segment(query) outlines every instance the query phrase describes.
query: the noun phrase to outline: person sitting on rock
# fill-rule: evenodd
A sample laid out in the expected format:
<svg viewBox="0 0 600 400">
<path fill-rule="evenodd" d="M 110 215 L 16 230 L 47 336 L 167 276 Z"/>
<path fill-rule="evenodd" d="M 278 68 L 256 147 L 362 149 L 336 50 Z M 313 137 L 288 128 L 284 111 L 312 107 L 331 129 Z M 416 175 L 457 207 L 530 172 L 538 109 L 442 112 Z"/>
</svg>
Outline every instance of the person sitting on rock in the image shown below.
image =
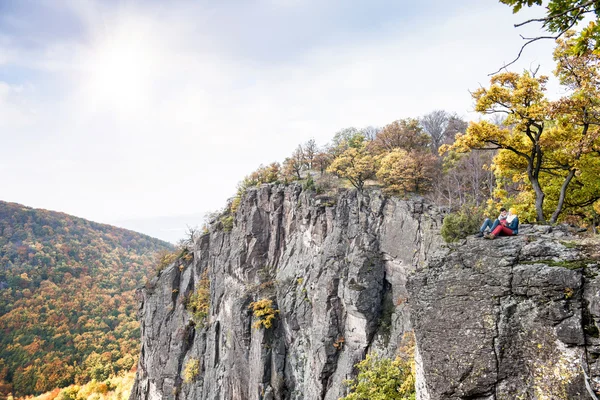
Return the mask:
<svg viewBox="0 0 600 400">
<path fill-rule="evenodd" d="M 500 209 L 500 214 L 496 220 L 492 223 L 491 219 L 490 218 L 486 218 L 479 231 L 476 236 L 479 237 L 483 237 L 486 229 L 489 228 L 490 232 L 492 232 L 502 221 L 506 221 L 507 215 L 507 211 L 504 207 Z"/>
<path fill-rule="evenodd" d="M 498 226 L 488 235 L 483 236 L 487 239 L 493 239 L 498 236 L 502 235 L 509 236 L 517 235 L 519 222 L 518 217 L 514 208 L 511 208 L 508 214 L 506 219 L 500 222 Z"/>
</svg>

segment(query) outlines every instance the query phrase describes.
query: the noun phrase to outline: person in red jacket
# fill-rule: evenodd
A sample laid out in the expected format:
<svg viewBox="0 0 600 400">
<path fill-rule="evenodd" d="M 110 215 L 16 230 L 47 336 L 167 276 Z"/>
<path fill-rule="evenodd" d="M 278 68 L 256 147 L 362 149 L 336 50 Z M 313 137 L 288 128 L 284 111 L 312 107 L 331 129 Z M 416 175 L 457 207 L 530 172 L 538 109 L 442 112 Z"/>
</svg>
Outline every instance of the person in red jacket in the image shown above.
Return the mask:
<svg viewBox="0 0 600 400">
<path fill-rule="evenodd" d="M 512 236 L 518 234 L 518 228 L 519 222 L 518 217 L 514 208 L 511 208 L 506 219 L 500 222 L 500 223 L 489 235 L 483 236 L 487 239 L 493 239 L 498 236 L 503 235 L 508 236 Z"/>
</svg>

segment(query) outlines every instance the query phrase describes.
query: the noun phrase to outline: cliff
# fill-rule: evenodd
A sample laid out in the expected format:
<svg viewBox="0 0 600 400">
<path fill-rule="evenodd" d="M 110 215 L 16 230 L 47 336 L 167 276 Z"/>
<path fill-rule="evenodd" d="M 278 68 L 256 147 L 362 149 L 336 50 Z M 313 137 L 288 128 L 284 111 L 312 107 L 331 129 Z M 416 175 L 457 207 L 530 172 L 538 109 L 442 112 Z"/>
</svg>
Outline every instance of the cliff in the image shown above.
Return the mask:
<svg viewBox="0 0 600 400">
<path fill-rule="evenodd" d="M 564 229 L 524 227 L 520 236 L 487 241 L 472 238 L 456 246 L 444 246 L 439 235 L 442 217 L 437 209 L 420 200 L 389 199 L 376 191 L 341 190 L 331 197 L 301 190 L 300 186 L 265 185 L 248 191 L 241 202 L 232 227 L 226 220 L 218 221 L 195 244 L 192 257 L 169 266 L 139 292 L 142 345 L 137 377 L 130 399 L 337 399 L 348 392 L 344 380 L 355 376 L 354 365 L 369 352 L 392 358 L 401 344 L 404 333 L 414 329 L 416 339 L 417 399 L 590 399 L 583 370 L 594 379 L 600 377 L 600 342 L 596 322 L 600 314 L 599 282 L 596 278 L 595 249 L 584 247 Z M 195 320 L 186 305 L 195 289 L 208 277 L 210 283 L 209 310 L 204 321 Z M 272 299 L 275 321 L 270 329 L 252 327 L 257 320 L 248 306 L 259 299 Z"/>
<path fill-rule="evenodd" d="M 196 244 L 192 263 L 167 267 L 152 283 L 152 287 L 140 291 L 142 346 L 137 377 L 131 399 L 337 399 L 347 391 L 343 381 L 353 376 L 353 366 L 370 350 L 393 357 L 402 336 L 410 327 L 405 284 L 407 274 L 425 261 L 430 249 L 439 245 L 440 214 L 420 200 L 404 201 L 386 198 L 377 192 L 342 191 L 333 197 L 317 196 L 312 192 L 303 191 L 299 185 L 283 186 L 265 186 L 249 190 L 239 206 L 232 230 L 228 233 L 218 221 Z M 206 269 L 210 279 L 210 311 L 204 328 L 194 325 L 184 303 Z M 250 303 L 262 298 L 271 298 L 279 312 L 272 329 L 254 329 Z M 185 366 L 197 359 L 200 372 L 189 384 L 182 379 Z"/>
<path fill-rule="evenodd" d="M 600 387 L 600 342 L 597 325 L 600 317 L 600 285 L 597 242 L 584 240 L 572 235 L 567 227 L 524 226 L 518 236 L 490 241 L 471 238 L 435 260 L 430 259 L 427 266 L 412 275 L 407 285 L 414 329 L 420 357 L 421 386 L 417 399 L 469 399 L 473 400 L 534 399 L 593 399 L 592 390 Z"/>
</svg>

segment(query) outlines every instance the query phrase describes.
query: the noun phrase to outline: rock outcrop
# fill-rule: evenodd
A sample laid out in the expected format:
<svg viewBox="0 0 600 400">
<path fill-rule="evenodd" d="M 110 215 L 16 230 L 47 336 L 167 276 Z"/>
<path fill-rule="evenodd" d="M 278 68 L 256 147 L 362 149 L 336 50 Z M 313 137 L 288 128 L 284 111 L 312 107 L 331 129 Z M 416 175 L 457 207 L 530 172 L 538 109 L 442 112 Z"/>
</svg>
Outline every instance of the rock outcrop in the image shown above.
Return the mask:
<svg viewBox="0 0 600 400">
<path fill-rule="evenodd" d="M 444 246 L 439 235 L 443 214 L 424 201 L 389 198 L 376 191 L 341 190 L 334 195 L 317 195 L 296 185 L 264 185 L 246 192 L 232 221 L 226 217 L 216 221 L 193 245 L 193 252 L 165 269 L 139 292 L 142 345 L 137 377 L 130 399 L 185 399 L 236 400 L 281 399 L 334 400 L 347 394 L 345 380 L 355 376 L 354 365 L 370 351 L 386 357 L 395 357 L 405 333 L 414 330 L 416 345 L 417 398 L 421 400 L 588 399 L 600 379 L 600 342 L 597 325 L 600 314 L 600 269 L 596 261 L 598 249 L 586 245 L 563 228 L 523 227 L 518 236 L 490 241 L 471 238 L 458 245 Z M 208 316 L 200 321 L 192 316 L 187 300 L 207 276 L 211 284 Z M 272 300 L 276 320 L 270 329 L 252 327 L 257 320 L 248 306 L 261 299 Z"/>
<path fill-rule="evenodd" d="M 354 376 L 353 366 L 369 351 L 392 357 L 404 333 L 411 329 L 406 302 L 406 275 L 426 262 L 427 255 L 440 244 L 439 231 L 442 219 L 435 209 L 420 200 L 403 201 L 384 197 L 379 191 L 361 193 L 345 189 L 331 197 L 305 191 L 298 185 L 264 185 L 246 192 L 236 213 L 232 229 L 218 221 L 196 242 L 191 262 L 180 261 L 164 270 L 140 293 L 142 346 L 137 376 L 131 399 L 337 399 L 347 391 L 343 381 Z M 210 280 L 210 310 L 204 326 L 194 323 L 185 303 L 207 269 Z M 250 303 L 263 298 L 272 300 L 278 312 L 274 326 L 269 329 L 251 327 L 255 320 L 249 307 Z M 184 380 L 185 370 L 188 365 L 197 365 L 198 373 Z"/>
<path fill-rule="evenodd" d="M 420 389 L 417 399 L 479 399 L 483 400 L 524 399 L 592 399 L 590 390 L 599 380 L 599 344 L 597 324 L 600 314 L 600 282 L 597 275 L 600 270 L 593 249 L 587 249 L 579 239 L 569 236 L 566 227 L 552 231 L 547 227 L 525 227 L 517 237 L 504 237 L 491 241 L 471 239 L 435 260 L 430 260 L 427 266 L 411 276 L 408 286 L 411 315 L 420 357 Z M 586 388 L 586 375 L 591 376 L 590 389 Z"/>
</svg>

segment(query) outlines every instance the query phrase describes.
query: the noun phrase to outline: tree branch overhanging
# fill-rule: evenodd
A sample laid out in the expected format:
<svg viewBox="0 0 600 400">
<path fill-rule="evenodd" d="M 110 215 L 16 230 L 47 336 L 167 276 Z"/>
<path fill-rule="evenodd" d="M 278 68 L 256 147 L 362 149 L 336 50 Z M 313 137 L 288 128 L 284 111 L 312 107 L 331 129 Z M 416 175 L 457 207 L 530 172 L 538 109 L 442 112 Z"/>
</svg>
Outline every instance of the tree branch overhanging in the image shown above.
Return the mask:
<svg viewBox="0 0 600 400">
<path fill-rule="evenodd" d="M 573 27 L 577 24 L 580 15 L 582 15 L 582 10 L 580 9 L 578 13 L 571 22 L 568 27 L 562 30 L 555 36 L 541 36 L 533 38 L 526 38 L 520 35 L 525 40 L 529 39 L 521 48 L 516 58 L 511 62 L 506 64 L 493 73 L 488 74 L 488 76 L 494 75 L 502 71 L 502 70 L 515 63 L 519 60 L 525 48 L 530 44 L 539 40 L 546 39 L 551 39 L 556 40 Z M 552 17 L 546 17 L 546 19 L 552 18 L 556 18 L 557 16 Z M 593 1 L 588 2 L 593 4 Z M 576 9 L 581 6 L 573 8 Z M 542 25 L 545 26 L 546 22 Z"/>
</svg>

